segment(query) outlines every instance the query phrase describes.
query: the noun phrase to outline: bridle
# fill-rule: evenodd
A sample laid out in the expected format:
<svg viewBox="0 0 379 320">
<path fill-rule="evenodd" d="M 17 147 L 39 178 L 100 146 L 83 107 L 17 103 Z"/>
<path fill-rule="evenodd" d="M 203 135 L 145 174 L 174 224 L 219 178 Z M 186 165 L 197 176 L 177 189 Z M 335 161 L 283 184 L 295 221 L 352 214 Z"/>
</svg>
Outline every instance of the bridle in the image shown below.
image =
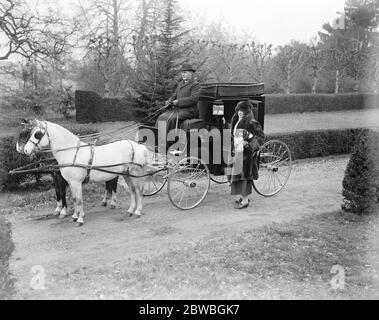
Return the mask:
<svg viewBox="0 0 379 320">
<path fill-rule="evenodd" d="M 25 145 L 29 142 L 33 144 L 36 149 L 37 147 L 37 151 L 39 151 L 42 149 L 39 145 L 39 144 L 45 135 L 47 135 L 48 141 L 50 146 L 50 139 L 47 128 L 47 124 L 45 121 L 45 127 L 37 126 L 34 128 L 38 128 L 38 131 L 36 130 L 33 135 L 34 137 L 37 141 L 30 140 L 32 135 L 31 132 L 27 140 L 26 141 Z M 38 136 L 35 135 L 39 132 Z"/>
</svg>

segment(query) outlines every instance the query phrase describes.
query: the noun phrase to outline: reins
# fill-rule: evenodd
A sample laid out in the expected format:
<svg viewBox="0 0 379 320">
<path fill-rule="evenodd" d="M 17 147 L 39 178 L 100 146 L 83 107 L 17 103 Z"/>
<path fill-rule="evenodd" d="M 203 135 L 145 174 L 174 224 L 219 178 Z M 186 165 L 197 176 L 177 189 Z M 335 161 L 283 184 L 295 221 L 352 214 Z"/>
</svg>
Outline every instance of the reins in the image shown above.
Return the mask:
<svg viewBox="0 0 379 320">
<path fill-rule="evenodd" d="M 115 167 L 123 165 L 134 165 L 142 167 L 142 165 L 135 163 L 129 162 L 131 163 L 122 163 L 110 165 L 98 166 L 93 166 L 78 164 L 73 164 L 51 165 L 47 166 L 42 169 L 41 168 L 37 168 L 26 170 L 20 170 L 25 167 L 12 170 L 9 173 L 12 175 L 30 173 L 49 173 L 58 171 L 62 168 L 70 167 L 74 167 L 86 169 L 95 170 L 106 173 L 119 175 L 123 175 L 135 178 L 140 178 L 153 175 L 159 172 L 163 171 L 167 171 L 167 166 L 149 173 L 142 175 L 134 175 L 130 174 L 129 169 L 125 172 L 121 172 L 111 171 L 103 168 L 108 168 Z"/>
</svg>

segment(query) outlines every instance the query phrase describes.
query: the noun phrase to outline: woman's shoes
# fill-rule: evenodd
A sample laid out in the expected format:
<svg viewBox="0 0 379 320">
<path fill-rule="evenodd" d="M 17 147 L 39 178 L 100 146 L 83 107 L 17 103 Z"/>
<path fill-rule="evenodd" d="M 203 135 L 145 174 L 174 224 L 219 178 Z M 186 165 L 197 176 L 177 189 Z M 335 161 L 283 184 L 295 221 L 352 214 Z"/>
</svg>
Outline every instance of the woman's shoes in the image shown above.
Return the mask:
<svg viewBox="0 0 379 320">
<path fill-rule="evenodd" d="M 249 198 L 248 201 L 246 204 L 242 204 L 242 198 L 239 198 L 241 199 L 235 201 L 234 206 L 235 209 L 240 209 L 247 208 L 249 206 L 250 202 Z"/>
</svg>

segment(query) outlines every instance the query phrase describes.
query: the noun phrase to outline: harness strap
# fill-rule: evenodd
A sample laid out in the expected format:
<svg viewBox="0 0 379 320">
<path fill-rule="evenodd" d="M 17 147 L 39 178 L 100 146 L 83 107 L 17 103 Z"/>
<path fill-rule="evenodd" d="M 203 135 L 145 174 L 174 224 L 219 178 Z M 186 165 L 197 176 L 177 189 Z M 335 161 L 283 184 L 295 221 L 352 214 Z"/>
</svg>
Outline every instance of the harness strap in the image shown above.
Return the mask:
<svg viewBox="0 0 379 320">
<path fill-rule="evenodd" d="M 80 144 L 81 142 L 79 139 L 78 141 L 76 149 L 76 152 L 73 160 L 73 164 L 75 164 L 77 158 L 78 152 L 80 148 Z"/>
<path fill-rule="evenodd" d="M 132 156 L 131 163 L 135 163 L 134 162 L 135 151 L 133 145 L 130 141 L 131 140 L 127 140 L 130 145 L 132 149 Z"/>
<path fill-rule="evenodd" d="M 93 162 L 94 154 L 94 148 L 96 144 L 97 140 L 96 139 L 90 147 L 90 156 L 87 168 L 87 174 L 83 182 L 85 184 L 89 182 L 90 174 L 90 170 L 91 172 Z"/>
</svg>

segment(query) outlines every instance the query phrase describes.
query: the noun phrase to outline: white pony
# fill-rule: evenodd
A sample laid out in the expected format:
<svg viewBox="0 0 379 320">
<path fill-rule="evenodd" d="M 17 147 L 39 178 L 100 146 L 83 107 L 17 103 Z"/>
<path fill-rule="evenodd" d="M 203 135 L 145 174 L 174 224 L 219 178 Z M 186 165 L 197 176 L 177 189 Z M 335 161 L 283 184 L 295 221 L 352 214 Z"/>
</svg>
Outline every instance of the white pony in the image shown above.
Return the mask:
<svg viewBox="0 0 379 320">
<path fill-rule="evenodd" d="M 72 219 L 82 226 L 84 222 L 84 216 L 82 196 L 82 182 L 85 180 L 96 182 L 103 182 L 108 181 L 121 174 L 127 174 L 123 176 L 129 188 L 130 198 L 130 205 L 127 212 L 130 216 L 134 214 L 139 217 L 142 209 L 143 188 L 145 180 L 143 176 L 147 173 L 148 154 L 148 150 L 144 145 L 128 140 L 122 140 L 100 146 L 89 145 L 83 142 L 75 135 L 63 127 L 57 124 L 45 121 L 31 120 L 29 123 L 32 127 L 29 138 L 25 144 L 23 152 L 27 155 L 31 154 L 49 146 L 54 157 L 57 161 L 62 175 L 69 185 L 74 199 L 75 210 Z M 93 166 L 113 173 L 99 171 L 95 169 L 91 169 Z M 127 215 L 124 213 L 123 218 Z"/>
</svg>

